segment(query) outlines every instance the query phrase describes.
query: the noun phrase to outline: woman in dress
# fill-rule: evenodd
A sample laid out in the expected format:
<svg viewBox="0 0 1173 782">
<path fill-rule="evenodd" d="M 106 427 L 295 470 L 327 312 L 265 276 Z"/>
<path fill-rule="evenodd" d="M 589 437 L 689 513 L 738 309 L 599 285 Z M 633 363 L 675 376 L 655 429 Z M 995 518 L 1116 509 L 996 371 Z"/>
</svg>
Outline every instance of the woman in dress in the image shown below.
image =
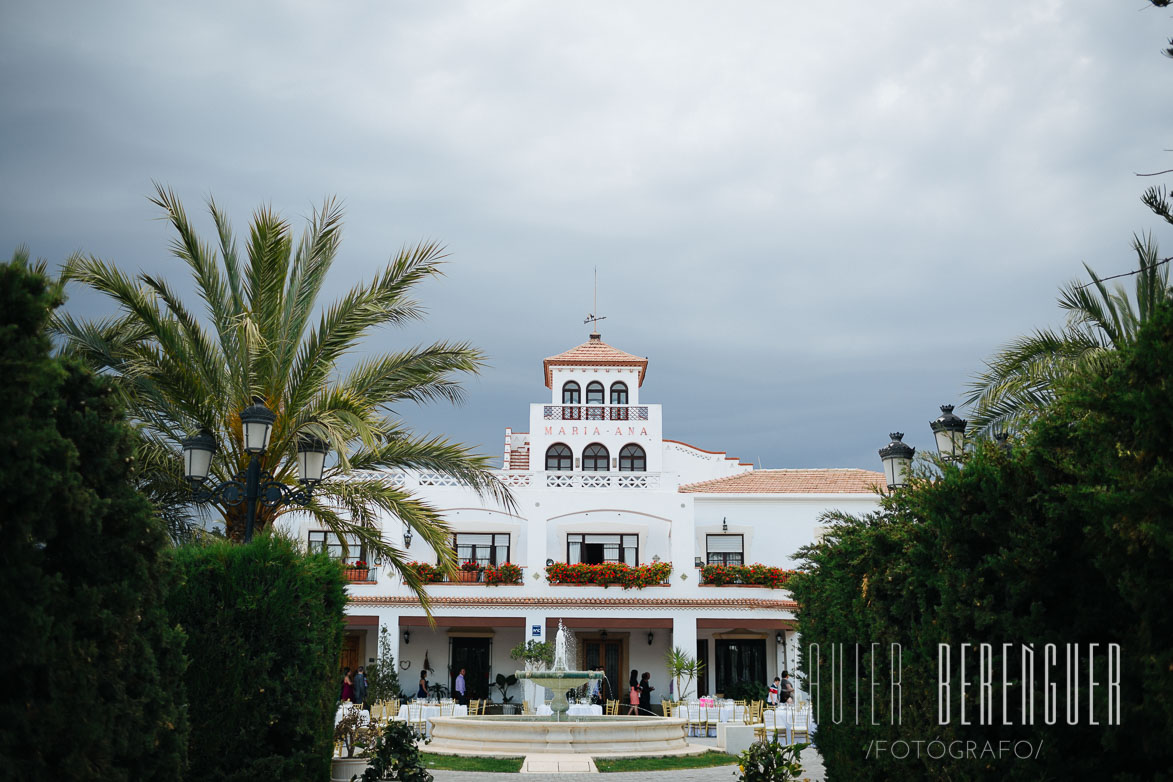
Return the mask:
<svg viewBox="0 0 1173 782">
<path fill-rule="evenodd" d="M 352 702 L 355 696 L 353 681 L 351 677 L 350 669 L 346 668 L 344 671 L 341 688 L 341 698 L 342 702 Z"/>
<path fill-rule="evenodd" d="M 428 687 L 426 677 L 425 675 L 421 675 L 419 682 L 417 694 L 416 698 L 426 700 L 428 697 Z"/>
<path fill-rule="evenodd" d="M 633 669 L 631 672 L 629 682 L 629 705 L 627 715 L 637 715 L 640 696 L 639 685 L 639 675 L 637 670 Z"/>
</svg>

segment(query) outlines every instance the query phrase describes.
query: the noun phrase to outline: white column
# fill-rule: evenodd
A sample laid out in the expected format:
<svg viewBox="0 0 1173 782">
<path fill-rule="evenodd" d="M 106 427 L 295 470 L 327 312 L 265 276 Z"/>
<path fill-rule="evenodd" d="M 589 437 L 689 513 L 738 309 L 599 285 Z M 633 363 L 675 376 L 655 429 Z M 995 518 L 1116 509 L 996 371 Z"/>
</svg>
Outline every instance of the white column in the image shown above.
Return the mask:
<svg viewBox="0 0 1173 782">
<path fill-rule="evenodd" d="M 523 628 L 523 643 L 527 644 L 531 641 L 543 642 L 547 640 L 546 635 L 546 614 L 526 613 L 525 618 L 525 624 Z M 536 709 L 539 702 L 544 700 L 544 691 L 532 682 L 526 679 L 523 687 L 524 699 L 530 702 L 531 706 Z M 524 670 L 524 662 L 519 660 L 517 670 Z"/>
<path fill-rule="evenodd" d="M 691 658 L 695 658 L 697 649 L 697 624 L 695 616 L 673 616 L 672 646 L 680 649 Z M 674 692 L 672 697 L 676 700 L 680 700 L 690 695 L 695 695 L 697 691 L 697 679 L 689 685 L 682 681 L 681 686 L 688 688 L 688 692 Z"/>
</svg>

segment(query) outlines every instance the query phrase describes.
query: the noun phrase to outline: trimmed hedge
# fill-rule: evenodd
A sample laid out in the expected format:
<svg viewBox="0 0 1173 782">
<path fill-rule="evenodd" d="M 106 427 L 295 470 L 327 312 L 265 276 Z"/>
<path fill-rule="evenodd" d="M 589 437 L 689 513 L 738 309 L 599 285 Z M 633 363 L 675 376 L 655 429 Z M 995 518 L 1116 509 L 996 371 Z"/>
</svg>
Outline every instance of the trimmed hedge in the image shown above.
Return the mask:
<svg viewBox="0 0 1173 782">
<path fill-rule="evenodd" d="M 169 566 L 167 539 L 149 504 L 129 482 L 134 440 L 108 383 L 70 361 L 51 357 L 46 329 L 51 309 L 61 301 L 58 290 L 20 261 L 0 265 L 0 467 L 0 604 L 0 778 L 11 779 L 98 780 L 172 780 L 182 777 L 186 750 L 186 720 L 182 696 L 183 638 L 164 612 Z"/>
<path fill-rule="evenodd" d="M 919 479 L 883 502 L 881 511 L 861 517 L 837 515 L 825 540 L 802 550 L 808 561 L 788 583 L 800 607 L 802 671 L 808 682 L 816 660 L 806 655 L 818 643 L 820 669 L 818 745 L 830 778 L 860 780 L 917 779 L 981 780 L 1095 779 L 1114 780 L 1169 779 L 1173 756 L 1173 613 L 1167 605 L 1173 590 L 1173 305 L 1166 303 L 1140 331 L 1136 345 L 1121 349 L 1105 376 L 1081 375 L 1062 389 L 1055 404 L 1009 455 L 993 447 L 980 447 L 961 467 L 947 466 L 936 480 Z M 979 689 L 976 647 L 969 652 L 969 726 L 959 719 L 957 657 L 961 643 L 993 645 L 994 724 L 977 725 Z M 950 724 L 937 725 L 937 644 L 949 644 L 954 656 Z M 1106 644 L 1120 644 L 1122 711 L 1119 725 L 1107 725 Z M 1035 647 L 1035 724 L 1021 725 L 1020 643 Z M 1044 723 L 1043 646 L 1058 644 L 1058 724 Z M 847 718 L 836 724 L 831 713 L 831 652 L 841 642 L 845 652 Z M 1080 644 L 1078 725 L 1067 725 L 1064 644 Z M 901 723 L 890 726 L 887 644 L 902 645 Z M 880 693 L 872 726 L 868 643 L 882 644 L 876 668 Z M 1101 725 L 1090 725 L 1087 647 L 1097 643 L 1094 712 Z M 1001 725 L 1001 671 L 1008 667 L 1010 726 Z M 858 685 L 862 714 L 857 725 L 854 713 L 856 686 L 853 646 L 864 645 Z M 1018 741 L 1029 741 L 1031 758 L 1015 757 Z M 978 753 L 953 753 L 972 742 Z M 1015 644 L 1004 662 L 1001 643 Z M 877 752 L 878 740 L 893 751 Z"/>
<path fill-rule="evenodd" d="M 341 566 L 323 554 L 302 554 L 292 542 L 275 535 L 262 535 L 246 546 L 226 541 L 180 549 L 176 559 L 183 581 L 170 598 L 171 615 L 187 630 L 189 664 L 186 679 L 192 725 L 190 751 L 192 780 L 312 780 L 329 778 L 334 716 L 339 695 L 337 669 L 343 633 L 346 597 Z"/>
</svg>

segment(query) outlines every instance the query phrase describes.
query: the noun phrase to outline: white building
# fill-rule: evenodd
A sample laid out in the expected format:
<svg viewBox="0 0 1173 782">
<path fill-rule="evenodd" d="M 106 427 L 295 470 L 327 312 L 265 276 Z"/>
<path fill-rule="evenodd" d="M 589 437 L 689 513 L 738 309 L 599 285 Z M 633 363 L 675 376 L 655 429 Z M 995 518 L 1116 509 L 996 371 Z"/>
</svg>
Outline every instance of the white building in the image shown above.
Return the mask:
<svg viewBox="0 0 1173 782">
<path fill-rule="evenodd" d="M 432 629 L 417 600 L 390 569 L 373 567 L 368 581 L 351 584 L 344 660 L 353 666 L 375 659 L 379 627 L 387 627 L 404 690 L 414 693 L 425 656 L 435 672 L 427 678 L 450 687 L 460 667 L 467 667 L 470 697 L 500 696 L 490 684 L 498 673 L 511 673 L 520 667 L 508 652 L 525 639 L 551 640 L 559 619 L 575 632 L 579 665 L 603 665 L 618 694 L 626 691 L 629 670 L 650 671 L 656 702 L 670 694 L 664 659 L 670 647 L 679 647 L 706 662 L 706 674 L 692 690 L 714 695 L 743 677 L 766 683 L 795 661 L 794 604 L 786 590 L 759 586 L 702 584 L 701 563 L 754 564 L 793 568 L 796 549 L 819 536 L 819 515 L 833 507 L 857 514 L 875 508 L 882 473 L 857 469 L 758 470 L 725 454 L 665 438 L 662 408 L 639 399 L 648 360 L 620 351 L 592 333 L 588 342 L 543 361 L 547 400 L 530 405 L 528 432 L 505 430 L 501 478 L 513 491 L 517 506 L 513 514 L 438 474 L 416 473 L 397 477 L 442 511 L 453 532 L 459 556 L 488 566 L 510 562 L 522 567 L 522 583 L 515 585 L 458 582 L 430 584 L 436 627 Z M 665 582 L 641 588 L 550 583 L 547 563 L 672 563 Z M 416 538 L 409 549 L 412 560 L 436 563 L 435 553 Z M 404 545 L 401 524 L 388 521 L 382 536 L 396 545 Z M 304 526 L 301 539 L 320 545 L 328 534 Z"/>
</svg>

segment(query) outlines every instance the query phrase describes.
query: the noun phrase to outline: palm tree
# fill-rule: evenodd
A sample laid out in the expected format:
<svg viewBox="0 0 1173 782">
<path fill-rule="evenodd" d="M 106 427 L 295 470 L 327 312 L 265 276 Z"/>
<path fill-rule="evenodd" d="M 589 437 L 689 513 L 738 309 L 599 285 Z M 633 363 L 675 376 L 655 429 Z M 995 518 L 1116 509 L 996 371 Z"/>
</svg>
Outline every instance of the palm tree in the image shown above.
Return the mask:
<svg viewBox="0 0 1173 782">
<path fill-rule="evenodd" d="M 440 437 L 415 435 L 394 415 L 395 404 L 462 400 L 463 392 L 454 375 L 475 372 L 484 364 L 482 354 L 467 343 L 444 342 L 372 356 L 341 372 L 337 364 L 373 330 L 419 318 L 423 310 L 410 296 L 415 285 L 440 274 L 442 248 L 428 243 L 400 251 L 369 284 L 359 284 L 323 311 L 313 326 L 318 294 L 339 248 L 342 209 L 332 198 L 314 213 L 296 245 L 289 225 L 267 207 L 254 212 L 243 264 L 228 219 L 213 200 L 208 205 L 219 239 L 215 248 L 198 237 L 174 193 L 157 185 L 153 201 L 177 233 L 170 250 L 189 267 L 203 305 L 203 320 L 186 307 L 175 288 L 162 278 L 143 272 L 133 278 L 96 257 L 75 255 L 66 263 L 63 276 L 99 291 L 117 304 L 117 315 L 95 322 L 80 322 L 65 314 L 55 324 L 65 350 L 114 379 L 140 434 L 137 470 L 138 484 L 165 507 L 189 498 L 178 444 L 202 428 L 210 429 L 220 446 L 211 468 L 215 479 L 227 480 L 247 468 L 239 413 L 258 396 L 278 416 L 261 466 L 281 482 L 293 483 L 296 467 L 293 451 L 299 435 L 323 438 L 336 456 L 306 512 L 346 543 L 348 535 L 395 567 L 426 604 L 418 574 L 406 565 L 404 552 L 380 538 L 381 519 L 400 519 L 440 554 L 441 565 L 451 568 L 455 560 L 446 525 L 435 508 L 396 485 L 391 470 L 422 469 L 446 474 L 510 507 L 513 499 L 488 469 L 488 459 Z M 243 506 L 218 505 L 230 538 L 242 537 L 246 513 Z M 262 529 L 293 508 L 258 508 L 257 529 Z"/>
<path fill-rule="evenodd" d="M 1159 260 L 1157 246 L 1151 236 L 1134 236 L 1133 247 L 1137 254 L 1138 268 L 1133 274 L 1135 287 L 1131 298 L 1119 282 L 1111 291 L 1091 268 L 1084 265 L 1093 282 L 1084 284 L 1070 283 L 1060 290 L 1059 306 L 1067 312 L 1067 324 L 1060 330 L 1044 329 L 1012 341 L 986 362 L 987 367 L 969 386 L 970 434 L 980 437 L 988 437 L 999 431 L 1017 431 L 1027 424 L 1054 399 L 1057 384 L 1065 377 L 1081 371 L 1103 371 L 1115 358 L 1115 349 L 1133 341 L 1139 328 L 1152 314 L 1159 304 L 1173 296 L 1168 280 L 1168 258 Z"/>
</svg>

